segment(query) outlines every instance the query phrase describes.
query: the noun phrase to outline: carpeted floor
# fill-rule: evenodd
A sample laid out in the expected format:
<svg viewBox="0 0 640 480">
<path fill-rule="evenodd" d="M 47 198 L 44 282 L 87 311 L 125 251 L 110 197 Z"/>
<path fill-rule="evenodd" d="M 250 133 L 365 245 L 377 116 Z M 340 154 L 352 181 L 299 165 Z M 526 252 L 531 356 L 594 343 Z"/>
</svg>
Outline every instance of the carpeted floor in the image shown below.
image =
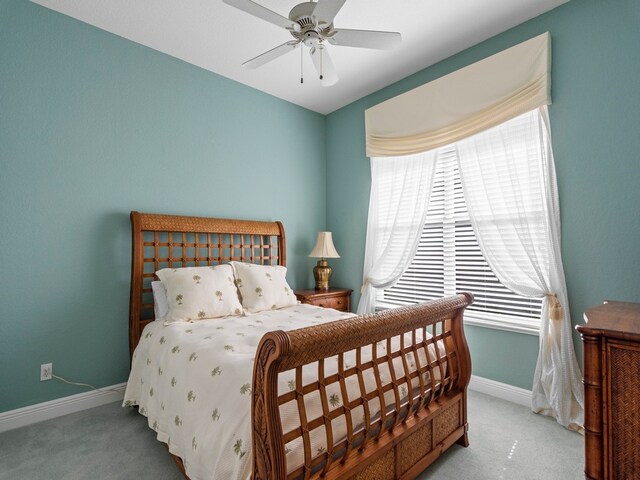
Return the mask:
<svg viewBox="0 0 640 480">
<path fill-rule="evenodd" d="M 114 403 L 0 434 L 0 480 L 7 480 L 143 479 L 164 480 L 182 478 L 162 444 L 155 440 L 155 434 L 146 426 L 146 419 L 133 410 L 120 407 L 118 403 Z M 470 446 L 466 449 L 455 445 L 435 463 L 420 475 L 419 479 L 458 480 L 508 480 L 570 480 L 583 478 L 583 437 L 558 426 L 553 419 L 533 414 L 527 408 L 471 391 L 469 401 Z"/>
</svg>

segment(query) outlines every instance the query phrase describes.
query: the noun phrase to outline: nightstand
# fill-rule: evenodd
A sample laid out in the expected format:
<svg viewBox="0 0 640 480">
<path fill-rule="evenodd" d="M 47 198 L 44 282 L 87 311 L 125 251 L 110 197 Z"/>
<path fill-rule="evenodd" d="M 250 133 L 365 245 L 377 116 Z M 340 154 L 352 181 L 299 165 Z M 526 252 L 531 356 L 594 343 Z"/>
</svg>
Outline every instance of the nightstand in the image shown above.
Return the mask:
<svg viewBox="0 0 640 480">
<path fill-rule="evenodd" d="M 298 300 L 302 303 L 349 312 L 351 311 L 350 305 L 351 289 L 331 288 L 328 290 L 318 290 L 312 289 L 295 291 L 295 294 Z"/>
</svg>

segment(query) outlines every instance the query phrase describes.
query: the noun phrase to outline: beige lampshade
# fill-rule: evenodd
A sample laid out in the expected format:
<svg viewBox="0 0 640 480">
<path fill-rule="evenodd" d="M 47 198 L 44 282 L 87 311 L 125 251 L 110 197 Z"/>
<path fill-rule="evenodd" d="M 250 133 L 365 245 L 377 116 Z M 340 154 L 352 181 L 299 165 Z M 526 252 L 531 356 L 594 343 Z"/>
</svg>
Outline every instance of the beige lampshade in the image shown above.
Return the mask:
<svg viewBox="0 0 640 480">
<path fill-rule="evenodd" d="M 308 256 L 314 258 L 340 258 L 340 256 L 336 250 L 332 240 L 332 232 L 318 232 L 317 240 L 315 245 L 312 251 Z"/>
</svg>

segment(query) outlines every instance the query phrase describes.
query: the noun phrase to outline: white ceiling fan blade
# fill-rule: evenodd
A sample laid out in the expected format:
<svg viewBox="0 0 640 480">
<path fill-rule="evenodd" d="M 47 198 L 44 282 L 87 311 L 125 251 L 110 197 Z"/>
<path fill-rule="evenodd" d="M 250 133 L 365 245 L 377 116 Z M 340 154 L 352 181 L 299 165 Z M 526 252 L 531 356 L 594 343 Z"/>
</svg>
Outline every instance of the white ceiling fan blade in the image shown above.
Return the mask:
<svg viewBox="0 0 640 480">
<path fill-rule="evenodd" d="M 327 37 L 327 40 L 334 45 L 355 47 L 377 49 L 390 49 L 400 43 L 401 39 L 401 34 L 397 32 L 374 31 L 364 30 L 336 29 L 331 37 Z"/>
<path fill-rule="evenodd" d="M 312 16 L 316 23 L 317 24 L 326 24 L 327 26 L 331 24 L 337 14 L 343 6 L 346 0 L 318 0 L 313 12 Z"/>
<path fill-rule="evenodd" d="M 223 0 L 223 2 L 240 10 L 278 26 L 290 30 L 300 31 L 300 27 L 298 23 L 293 22 L 287 18 L 250 0 Z"/>
<path fill-rule="evenodd" d="M 314 66 L 321 78 L 321 86 L 331 86 L 338 82 L 338 77 L 335 68 L 327 50 L 324 46 L 321 44 L 310 50 L 310 54 Z"/>
<path fill-rule="evenodd" d="M 246 68 L 254 69 L 263 65 L 285 54 L 286 53 L 295 49 L 299 46 L 300 42 L 295 40 L 287 42 L 276 47 L 243 63 L 242 66 Z"/>
</svg>

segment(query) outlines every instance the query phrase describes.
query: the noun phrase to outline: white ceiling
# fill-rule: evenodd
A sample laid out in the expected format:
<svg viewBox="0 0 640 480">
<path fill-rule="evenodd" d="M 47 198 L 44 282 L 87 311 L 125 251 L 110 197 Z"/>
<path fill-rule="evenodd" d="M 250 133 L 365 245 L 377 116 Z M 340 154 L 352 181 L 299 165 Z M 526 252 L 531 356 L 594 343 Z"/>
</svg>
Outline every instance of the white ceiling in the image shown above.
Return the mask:
<svg viewBox="0 0 640 480">
<path fill-rule="evenodd" d="M 402 43 L 393 50 L 385 51 L 327 45 L 339 77 L 338 83 L 329 87 L 321 86 L 305 47 L 304 56 L 304 83 L 300 85 L 300 48 L 254 70 L 242 68 L 241 63 L 291 39 L 289 32 L 215 0 L 33 0 L 34 2 L 82 21 L 319 113 L 326 114 L 467 48 L 564 3 L 568 0 L 394 0 L 348 0 L 334 20 L 335 28 L 399 31 L 402 35 Z M 255 0 L 260 4 L 286 17 L 291 8 L 301 0 Z"/>
</svg>

